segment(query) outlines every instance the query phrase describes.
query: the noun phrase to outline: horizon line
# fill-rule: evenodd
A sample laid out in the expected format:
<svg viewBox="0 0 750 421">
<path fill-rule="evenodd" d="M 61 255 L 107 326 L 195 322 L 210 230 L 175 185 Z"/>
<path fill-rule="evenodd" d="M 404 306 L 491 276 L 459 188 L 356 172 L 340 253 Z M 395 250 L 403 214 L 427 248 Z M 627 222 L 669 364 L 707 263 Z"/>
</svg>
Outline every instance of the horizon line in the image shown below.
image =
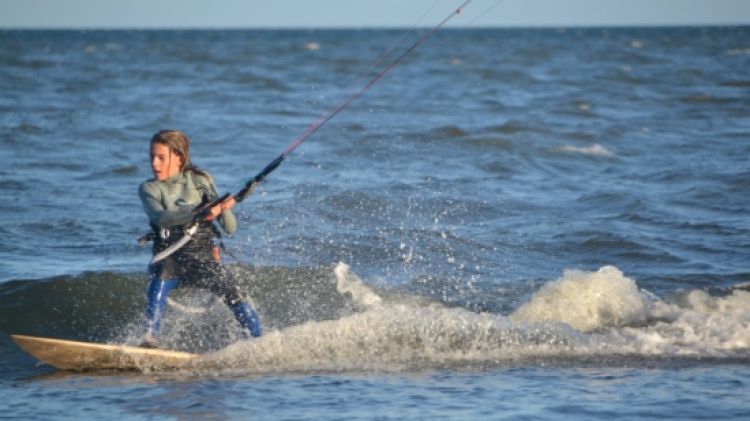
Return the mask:
<svg viewBox="0 0 750 421">
<path fill-rule="evenodd" d="M 433 28 L 429 26 L 402 26 L 398 25 L 390 26 L 386 25 L 380 26 L 373 25 L 361 26 L 226 26 L 81 26 L 0 26 L 0 31 L 11 30 L 39 30 L 62 31 L 69 30 L 73 31 L 106 30 L 144 31 L 155 30 L 174 31 L 183 30 L 187 31 L 232 30 L 270 30 L 293 31 L 318 30 L 403 30 L 407 29 L 426 30 Z M 724 27 L 750 27 L 750 23 L 720 23 L 646 23 L 590 24 L 565 24 L 555 25 L 551 24 L 533 25 L 516 24 L 504 25 L 449 26 L 443 28 L 443 30 L 476 30 L 505 29 L 550 29 L 554 30 L 577 29 L 603 29 L 612 28 L 616 29 L 637 28 L 696 28 L 705 27 L 709 28 Z"/>
</svg>

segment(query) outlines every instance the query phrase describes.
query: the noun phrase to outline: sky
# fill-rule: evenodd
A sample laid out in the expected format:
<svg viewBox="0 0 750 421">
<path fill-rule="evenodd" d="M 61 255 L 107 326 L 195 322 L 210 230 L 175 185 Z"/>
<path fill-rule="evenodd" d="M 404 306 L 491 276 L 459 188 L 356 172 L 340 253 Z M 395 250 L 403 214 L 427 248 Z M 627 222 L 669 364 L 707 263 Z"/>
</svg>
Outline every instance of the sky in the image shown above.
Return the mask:
<svg viewBox="0 0 750 421">
<path fill-rule="evenodd" d="M 318 28 L 402 27 L 433 26 L 457 8 L 464 0 L 171 0 L 0 0 L 0 28 Z M 576 26 L 691 25 L 750 25 L 750 0 L 472 0 L 460 15 L 453 18 L 449 26 L 459 27 Z"/>
</svg>

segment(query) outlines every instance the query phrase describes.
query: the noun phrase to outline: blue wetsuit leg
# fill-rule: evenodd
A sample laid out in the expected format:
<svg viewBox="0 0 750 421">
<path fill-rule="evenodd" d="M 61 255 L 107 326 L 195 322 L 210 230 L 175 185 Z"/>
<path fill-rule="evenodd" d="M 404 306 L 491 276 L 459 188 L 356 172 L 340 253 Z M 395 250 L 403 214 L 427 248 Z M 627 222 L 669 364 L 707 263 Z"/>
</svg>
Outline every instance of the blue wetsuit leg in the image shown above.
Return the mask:
<svg viewBox="0 0 750 421">
<path fill-rule="evenodd" d="M 170 291 L 176 287 L 179 282 L 175 279 L 161 280 L 157 275 L 152 275 L 147 296 L 148 300 L 146 309 L 147 325 L 148 333 L 155 337 L 158 333 L 160 329 L 160 324 L 166 309 L 167 298 Z"/>
<path fill-rule="evenodd" d="M 249 332 L 252 337 L 258 337 L 262 335 L 260 322 L 258 314 L 252 306 L 243 300 L 242 300 L 230 305 L 230 307 L 239 323 Z"/>
<path fill-rule="evenodd" d="M 176 272 L 183 285 L 207 289 L 217 295 L 221 296 L 226 304 L 232 311 L 235 317 L 242 327 L 247 330 L 251 337 L 258 337 L 262 334 L 259 315 L 245 297 L 245 294 L 240 290 L 237 279 L 234 274 L 215 260 L 195 257 L 186 253 L 178 256 Z"/>
</svg>

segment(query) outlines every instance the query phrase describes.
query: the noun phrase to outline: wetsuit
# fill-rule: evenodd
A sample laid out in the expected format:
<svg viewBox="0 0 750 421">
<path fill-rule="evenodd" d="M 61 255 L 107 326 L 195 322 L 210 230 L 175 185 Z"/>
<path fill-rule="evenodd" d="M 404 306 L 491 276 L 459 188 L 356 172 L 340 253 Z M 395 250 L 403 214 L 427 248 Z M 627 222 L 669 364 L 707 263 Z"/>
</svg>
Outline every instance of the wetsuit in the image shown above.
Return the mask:
<svg viewBox="0 0 750 421">
<path fill-rule="evenodd" d="M 170 291 L 178 286 L 194 287 L 206 289 L 220 296 L 231 309 L 239 323 L 254 337 L 261 336 L 259 317 L 240 288 L 234 275 L 219 263 L 215 255 L 214 239 L 219 231 L 212 222 L 203 221 L 190 241 L 167 258 L 149 267 L 150 279 L 146 312 L 147 318 L 147 341 L 153 341 L 158 333 L 161 320 L 165 311 L 167 298 Z M 139 193 L 143 206 L 155 235 L 153 254 L 159 253 L 181 238 L 193 221 L 193 210 L 205 201 L 214 200 L 218 195 L 211 176 L 204 172 L 186 170 L 164 181 L 148 180 L 141 184 Z M 224 231 L 232 235 L 236 230 L 236 220 L 231 210 L 224 210 L 217 219 Z"/>
</svg>

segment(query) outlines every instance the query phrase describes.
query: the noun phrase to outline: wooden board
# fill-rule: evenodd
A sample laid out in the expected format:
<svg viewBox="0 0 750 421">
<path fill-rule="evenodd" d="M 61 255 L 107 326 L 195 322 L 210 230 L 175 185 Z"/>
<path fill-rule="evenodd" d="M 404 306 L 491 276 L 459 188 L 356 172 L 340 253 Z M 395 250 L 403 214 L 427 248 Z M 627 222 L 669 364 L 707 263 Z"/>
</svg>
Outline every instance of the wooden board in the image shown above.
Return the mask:
<svg viewBox="0 0 750 421">
<path fill-rule="evenodd" d="M 198 354 L 176 351 L 146 348 L 122 345 L 103 344 L 19 335 L 11 335 L 12 340 L 23 350 L 37 359 L 45 363 L 61 369 L 72 370 L 142 370 L 146 369 L 163 370 L 172 370 L 189 367 L 197 362 L 202 357 Z"/>
</svg>

